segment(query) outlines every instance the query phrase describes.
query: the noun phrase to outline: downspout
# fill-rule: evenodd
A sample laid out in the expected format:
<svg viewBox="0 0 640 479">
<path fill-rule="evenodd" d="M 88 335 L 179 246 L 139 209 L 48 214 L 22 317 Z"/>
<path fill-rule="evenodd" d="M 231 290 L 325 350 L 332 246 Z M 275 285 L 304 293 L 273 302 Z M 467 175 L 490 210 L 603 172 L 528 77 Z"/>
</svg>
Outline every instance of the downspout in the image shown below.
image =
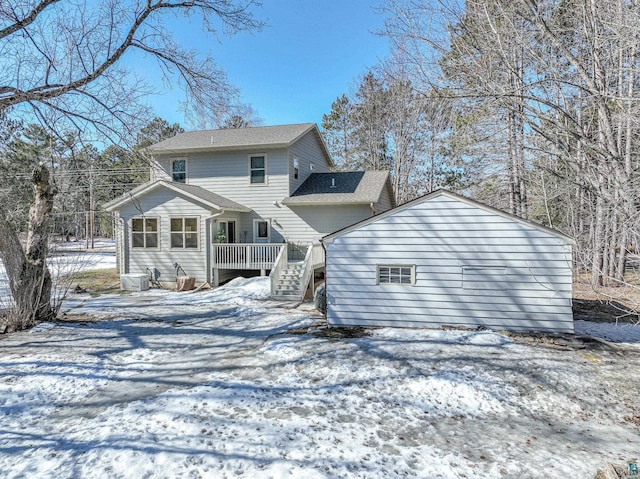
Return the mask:
<svg viewBox="0 0 640 479">
<path fill-rule="evenodd" d="M 126 224 L 124 219 L 118 215 L 117 219 L 120 223 L 120 230 L 119 235 L 123 241 L 120 241 L 120 237 L 116 239 L 116 244 L 120 243 L 118 259 L 119 265 L 119 274 L 125 274 L 129 271 L 125 271 L 125 250 L 124 246 L 125 238 L 125 226 Z"/>
<path fill-rule="evenodd" d="M 204 269 L 207 273 L 207 281 L 211 272 L 207 265 L 207 261 L 214 255 L 210 254 L 213 252 L 213 246 L 209 245 L 213 243 L 213 232 L 211 232 L 211 227 L 208 228 L 211 233 L 211 241 L 208 242 L 207 247 L 209 254 L 204 255 Z M 206 225 L 208 221 L 223 215 L 225 212 L 223 207 L 218 212 L 206 217 L 204 220 Z M 213 268 L 213 260 L 211 265 Z"/>
<path fill-rule="evenodd" d="M 209 243 L 210 252 L 209 257 L 211 264 L 208 273 L 211 273 L 211 269 L 213 269 L 213 283 L 214 287 L 218 287 L 218 272 L 217 268 L 213 259 L 213 253 L 214 249 L 212 245 L 213 243 L 213 238 L 207 243 Z M 224 214 L 225 210 L 222 208 L 220 211 L 205 218 L 205 222 L 211 220 L 220 216 Z M 213 236 L 213 232 L 209 227 L 209 230 Z"/>
<path fill-rule="evenodd" d="M 372 215 L 374 216 L 376 215 L 376 211 L 374 205 L 374 204 L 372 201 L 369 205 L 369 206 L 372 211 Z"/>
</svg>

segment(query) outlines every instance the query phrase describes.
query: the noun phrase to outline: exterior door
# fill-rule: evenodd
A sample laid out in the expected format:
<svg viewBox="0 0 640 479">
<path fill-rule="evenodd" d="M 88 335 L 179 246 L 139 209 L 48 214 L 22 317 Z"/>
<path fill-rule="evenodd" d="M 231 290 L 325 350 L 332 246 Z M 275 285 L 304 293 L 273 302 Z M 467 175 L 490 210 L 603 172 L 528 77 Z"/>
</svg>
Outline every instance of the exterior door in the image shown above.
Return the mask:
<svg viewBox="0 0 640 479">
<path fill-rule="evenodd" d="M 212 237 L 213 242 L 218 243 L 232 243 L 232 244 L 236 242 L 236 222 L 231 220 L 218 220 L 214 225 L 214 231 Z"/>
<path fill-rule="evenodd" d="M 253 229 L 254 243 L 270 243 L 270 227 L 268 221 L 262 220 L 254 219 L 253 224 Z"/>
</svg>

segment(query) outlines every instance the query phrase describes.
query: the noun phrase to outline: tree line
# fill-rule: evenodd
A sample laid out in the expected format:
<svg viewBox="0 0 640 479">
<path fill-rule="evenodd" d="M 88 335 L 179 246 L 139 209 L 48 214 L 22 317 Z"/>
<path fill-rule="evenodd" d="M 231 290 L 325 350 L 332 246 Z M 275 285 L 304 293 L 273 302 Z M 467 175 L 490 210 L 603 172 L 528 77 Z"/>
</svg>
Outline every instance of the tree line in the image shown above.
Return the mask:
<svg viewBox="0 0 640 479">
<path fill-rule="evenodd" d="M 363 77 L 355 92 L 338 97 L 322 121 L 330 148 L 343 167 L 380 168 L 391 170 L 397 201 L 402 202 L 439 187 L 449 187 L 514 214 L 561 230 L 576 239 L 576 262 L 582 271 L 589 273 L 593 287 L 624 285 L 629 253 L 636 250 L 640 234 L 639 195 L 640 42 L 640 4 L 623 0 L 475 0 L 459 1 L 387 0 L 380 9 L 386 20 L 382 32 L 393 45 L 392 55 Z"/>
<path fill-rule="evenodd" d="M 462 191 L 488 204 L 559 229 L 576 238 L 576 262 L 591 275 L 592 286 L 625 284 L 626 264 L 640 236 L 638 161 L 640 4 L 626 0 L 385 0 L 379 10 L 386 19 L 382 32 L 392 44 L 392 54 L 363 77 L 355 91 L 339 96 L 321 122 L 329 149 L 342 169 L 390 169 L 397 204 L 441 187 Z M 96 204 L 147 180 L 148 171 L 142 153 L 145 144 L 179 132 L 181 127 L 152 118 L 143 96 L 152 89 L 131 72 L 127 62 L 139 54 L 156 61 L 161 77 L 184 88 L 185 103 L 199 127 L 221 125 L 246 126 L 243 116 L 253 116 L 252 109 L 237 102 L 237 93 L 213 59 L 205 53 L 183 50 L 165 24 L 167 17 L 198 20 L 208 34 L 261 29 L 253 14 L 254 0 L 161 1 L 101 0 L 83 3 L 60 0 L 6 0 L 0 10 L 0 87 L 0 164 L 4 201 L 0 202 L 0 257 L 7 271 L 15 307 L 1 320 L 12 329 L 24 328 L 56 315 L 50 301 L 52 284 L 46 261 L 51 218 L 58 218 L 61 231 L 80 230 L 77 211 L 92 211 Z"/>
<path fill-rule="evenodd" d="M 26 232 L 28 228 L 28 218 L 29 207 L 33 199 L 31 184 L 33 170 L 40 162 L 47 165 L 51 175 L 51 182 L 57 190 L 56 199 L 51 212 L 50 233 L 65 237 L 82 238 L 95 234 L 111 235 L 111 220 L 109 216 L 100 216 L 90 229 L 88 220 L 93 218 L 103 204 L 150 180 L 150 162 L 143 148 L 185 131 L 180 125 L 156 117 L 135 134 L 135 142 L 131 147 L 111 144 L 100 149 L 94 144 L 88 143 L 76 132 L 72 131 L 61 137 L 53 134 L 46 128 L 38 124 L 25 125 L 4 121 L 5 140 L 0 147 L 0 173 L 5 180 L 0 187 L 0 200 L 7 206 L 8 220 L 15 231 Z"/>
</svg>

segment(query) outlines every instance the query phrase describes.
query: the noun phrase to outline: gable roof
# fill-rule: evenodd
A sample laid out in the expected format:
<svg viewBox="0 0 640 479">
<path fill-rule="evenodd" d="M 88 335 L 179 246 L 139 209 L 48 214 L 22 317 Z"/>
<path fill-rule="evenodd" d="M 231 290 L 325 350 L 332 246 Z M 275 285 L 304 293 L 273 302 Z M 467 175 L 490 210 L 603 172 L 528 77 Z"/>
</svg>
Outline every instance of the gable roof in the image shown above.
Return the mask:
<svg viewBox="0 0 640 479">
<path fill-rule="evenodd" d="M 119 209 L 126 204 L 160 187 L 167 188 L 206 205 L 214 209 L 241 212 L 248 212 L 252 210 L 229 199 L 214 193 L 198 186 L 160 180 L 146 183 L 103 205 L 103 209 L 107 211 L 113 211 Z"/>
<path fill-rule="evenodd" d="M 331 242 L 335 237 L 343 235 L 372 223 L 421 203 L 425 202 L 440 196 L 445 196 L 454 199 L 522 224 L 556 236 L 571 244 L 575 244 L 575 240 L 567 235 L 557 230 L 544 226 L 532 221 L 521 218 L 506 212 L 444 189 L 439 189 L 386 211 L 334 232 L 321 238 L 321 242 Z"/>
<path fill-rule="evenodd" d="M 333 162 L 322 137 L 315 123 L 298 124 L 227 129 L 221 129 L 184 132 L 155 144 L 149 146 L 144 150 L 152 154 L 162 154 L 183 153 L 204 151 L 227 150 L 268 147 L 288 147 L 309 132 L 313 131 L 330 165 L 333 166 Z"/>
<path fill-rule="evenodd" d="M 339 204 L 364 204 L 377 203 L 386 189 L 390 174 L 386 171 L 361 171 L 357 172 L 312 173 L 291 196 L 283 200 L 281 204 L 290 205 L 316 205 Z"/>
</svg>

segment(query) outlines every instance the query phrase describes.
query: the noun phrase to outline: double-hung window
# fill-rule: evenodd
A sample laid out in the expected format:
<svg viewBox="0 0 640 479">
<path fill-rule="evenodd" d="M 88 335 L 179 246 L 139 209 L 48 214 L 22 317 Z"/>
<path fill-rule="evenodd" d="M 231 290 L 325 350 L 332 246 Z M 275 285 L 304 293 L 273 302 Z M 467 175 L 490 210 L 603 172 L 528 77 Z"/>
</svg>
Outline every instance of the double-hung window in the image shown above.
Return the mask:
<svg viewBox="0 0 640 479">
<path fill-rule="evenodd" d="M 171 218 L 170 223 L 170 240 L 171 248 L 186 249 L 196 249 L 199 247 L 198 240 L 198 218 Z"/>
<path fill-rule="evenodd" d="M 176 159 L 171 159 L 171 173 L 172 181 L 182 183 L 186 183 L 187 171 L 187 163 L 186 159 L 182 158 Z"/>
<path fill-rule="evenodd" d="M 378 265 L 377 270 L 377 280 L 378 284 L 392 284 L 415 285 L 415 265 Z"/>
<path fill-rule="evenodd" d="M 249 158 L 249 164 L 250 184 L 260 185 L 261 184 L 266 184 L 266 155 L 251 155 Z"/>
<path fill-rule="evenodd" d="M 133 218 L 131 221 L 131 239 L 133 248 L 158 248 L 159 244 L 159 237 L 158 218 L 143 218 Z"/>
</svg>

